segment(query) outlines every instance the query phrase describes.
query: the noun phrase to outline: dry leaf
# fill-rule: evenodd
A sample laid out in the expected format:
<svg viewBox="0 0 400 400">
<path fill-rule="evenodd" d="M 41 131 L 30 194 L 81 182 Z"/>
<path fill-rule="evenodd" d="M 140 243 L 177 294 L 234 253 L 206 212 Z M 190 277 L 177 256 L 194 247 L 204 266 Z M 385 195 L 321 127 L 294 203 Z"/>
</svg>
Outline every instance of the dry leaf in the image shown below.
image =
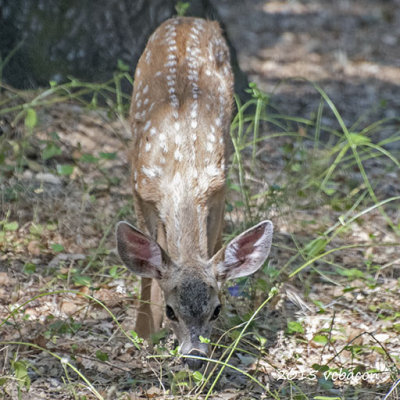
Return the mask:
<svg viewBox="0 0 400 400">
<path fill-rule="evenodd" d="M 148 398 L 153 398 L 157 397 L 162 394 L 162 391 L 158 388 L 154 386 L 152 386 L 149 390 L 145 391 L 147 392 L 145 393 Z"/>
<path fill-rule="evenodd" d="M 69 315 L 71 315 L 77 312 L 79 308 L 79 307 L 76 303 L 66 300 L 64 300 L 61 305 L 61 311 L 66 314 Z"/>
<path fill-rule="evenodd" d="M 41 252 L 40 246 L 40 242 L 35 240 L 31 241 L 30 241 L 27 247 L 29 254 L 35 256 L 39 256 Z"/>
<path fill-rule="evenodd" d="M 7 273 L 5 272 L 0 272 L 0 285 L 5 286 L 7 286 L 11 284 L 11 280 Z"/>
</svg>

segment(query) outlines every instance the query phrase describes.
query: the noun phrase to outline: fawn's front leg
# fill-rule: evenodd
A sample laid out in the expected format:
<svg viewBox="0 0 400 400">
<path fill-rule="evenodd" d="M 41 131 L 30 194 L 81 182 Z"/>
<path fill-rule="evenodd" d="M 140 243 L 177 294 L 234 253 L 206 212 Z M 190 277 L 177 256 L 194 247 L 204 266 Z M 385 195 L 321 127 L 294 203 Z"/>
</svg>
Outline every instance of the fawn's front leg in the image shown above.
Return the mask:
<svg viewBox="0 0 400 400">
<path fill-rule="evenodd" d="M 149 278 L 141 278 L 141 303 L 138 310 L 136 320 L 135 331 L 139 336 L 147 339 L 155 332 L 161 328 L 163 317 L 163 309 L 162 305 L 163 301 L 162 292 L 156 280 Z"/>
<path fill-rule="evenodd" d="M 147 339 L 154 333 L 161 329 L 163 318 L 163 298 L 162 291 L 158 283 L 155 279 L 141 277 L 141 294 L 140 299 L 141 303 L 139 307 L 136 319 L 135 331 L 139 336 Z M 142 231 L 147 232 L 155 236 L 158 242 L 165 243 L 165 235 L 163 226 L 159 222 L 156 234 L 155 229 L 154 222 L 157 218 L 155 211 L 152 206 L 147 204 L 136 194 L 134 197 L 135 208 L 138 225 Z"/>
</svg>

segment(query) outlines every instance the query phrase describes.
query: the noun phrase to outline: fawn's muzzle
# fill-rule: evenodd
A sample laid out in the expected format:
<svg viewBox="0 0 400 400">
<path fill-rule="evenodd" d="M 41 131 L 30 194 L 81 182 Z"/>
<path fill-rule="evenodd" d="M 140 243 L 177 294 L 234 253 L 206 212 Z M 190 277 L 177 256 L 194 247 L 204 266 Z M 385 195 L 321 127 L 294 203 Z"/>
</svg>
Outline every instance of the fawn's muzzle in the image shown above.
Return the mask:
<svg viewBox="0 0 400 400">
<path fill-rule="evenodd" d="M 202 368 L 205 364 L 205 361 L 201 359 L 193 358 L 185 358 L 185 362 L 191 370 L 198 370 Z M 206 357 L 208 356 L 204 353 L 197 350 L 192 350 L 191 352 L 187 354 L 188 356 L 201 357 Z"/>
</svg>

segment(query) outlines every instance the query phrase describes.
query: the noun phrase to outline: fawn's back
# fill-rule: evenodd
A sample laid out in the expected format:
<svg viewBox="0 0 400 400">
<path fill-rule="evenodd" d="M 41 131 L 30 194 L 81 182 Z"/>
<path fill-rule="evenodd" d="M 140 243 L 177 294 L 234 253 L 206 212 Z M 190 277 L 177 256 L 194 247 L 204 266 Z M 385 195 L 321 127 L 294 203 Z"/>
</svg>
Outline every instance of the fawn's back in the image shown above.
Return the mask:
<svg viewBox="0 0 400 400">
<path fill-rule="evenodd" d="M 207 215 L 216 202 L 224 202 L 226 148 L 225 143 L 231 118 L 233 94 L 233 80 L 229 60 L 229 52 L 217 23 L 193 18 L 179 18 L 165 21 L 151 37 L 146 48 L 139 61 L 136 71 L 131 110 L 131 120 L 134 139 L 132 151 L 134 190 L 140 201 L 149 203 L 145 213 L 145 224 L 153 237 L 156 229 L 156 219 L 161 217 L 166 233 L 165 245 L 171 256 L 182 257 L 188 245 L 193 253 L 193 235 L 198 236 L 194 242 L 199 246 L 198 250 L 203 257 L 212 255 L 216 249 L 217 238 L 206 236 L 213 228 L 201 230 L 205 218 L 218 224 L 223 215 Z M 190 233 L 190 244 L 184 242 L 185 225 L 198 231 Z"/>
</svg>

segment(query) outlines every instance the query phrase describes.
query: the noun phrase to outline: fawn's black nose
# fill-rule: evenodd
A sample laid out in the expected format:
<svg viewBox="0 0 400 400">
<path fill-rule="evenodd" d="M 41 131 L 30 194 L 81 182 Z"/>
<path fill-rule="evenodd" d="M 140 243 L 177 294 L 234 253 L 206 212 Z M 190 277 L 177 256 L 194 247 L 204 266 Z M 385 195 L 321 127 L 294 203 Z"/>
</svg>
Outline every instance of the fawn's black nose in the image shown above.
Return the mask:
<svg viewBox="0 0 400 400">
<path fill-rule="evenodd" d="M 189 368 L 193 370 L 199 370 L 205 363 L 205 361 L 200 359 L 192 358 L 185 358 L 185 361 Z M 203 357 L 207 356 L 205 354 L 201 352 L 196 350 L 192 350 L 191 352 L 186 355 L 191 356 L 196 356 Z"/>
</svg>

